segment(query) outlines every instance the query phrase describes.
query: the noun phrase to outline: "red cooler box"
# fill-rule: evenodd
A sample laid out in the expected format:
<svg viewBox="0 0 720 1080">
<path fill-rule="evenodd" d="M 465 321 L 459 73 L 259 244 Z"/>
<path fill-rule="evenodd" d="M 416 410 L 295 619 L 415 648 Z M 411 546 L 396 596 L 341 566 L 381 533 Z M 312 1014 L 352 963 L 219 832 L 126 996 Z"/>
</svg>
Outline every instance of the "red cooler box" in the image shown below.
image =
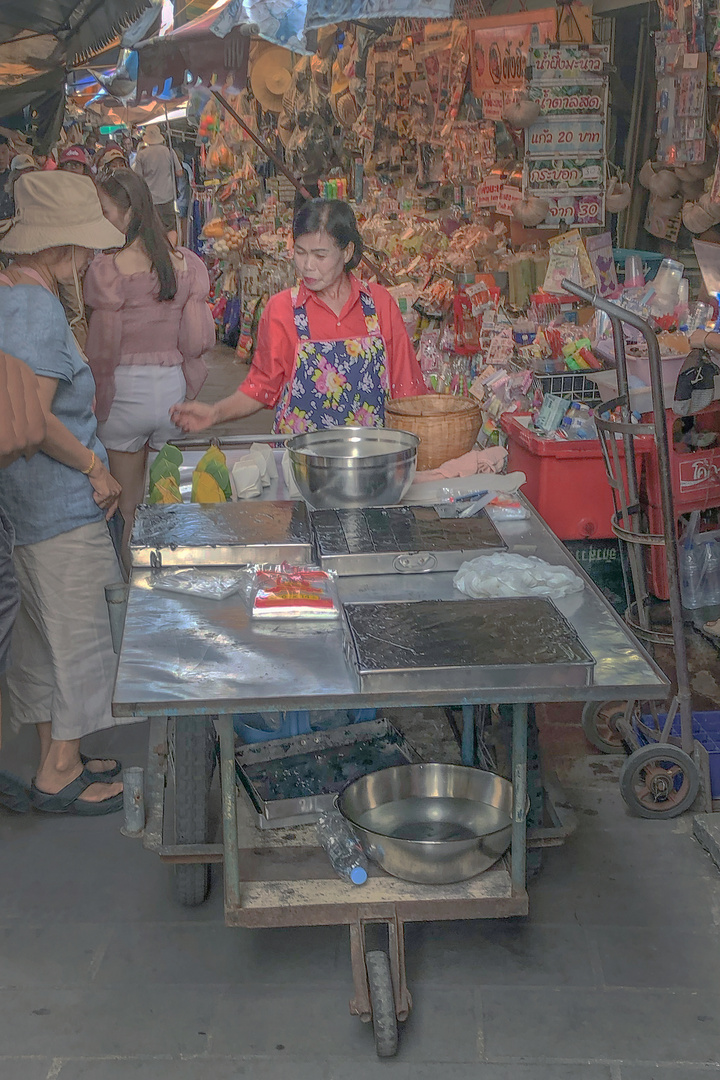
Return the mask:
<svg viewBox="0 0 720 1080">
<path fill-rule="evenodd" d="M 543 438 L 527 428 L 520 419 L 511 414 L 501 416 L 501 426 L 507 435 L 508 471 L 522 471 L 528 477 L 522 491 L 560 540 L 604 539 L 613 537 L 611 526 L 613 502 L 599 440 L 578 440 L 568 441 Z"/>
</svg>

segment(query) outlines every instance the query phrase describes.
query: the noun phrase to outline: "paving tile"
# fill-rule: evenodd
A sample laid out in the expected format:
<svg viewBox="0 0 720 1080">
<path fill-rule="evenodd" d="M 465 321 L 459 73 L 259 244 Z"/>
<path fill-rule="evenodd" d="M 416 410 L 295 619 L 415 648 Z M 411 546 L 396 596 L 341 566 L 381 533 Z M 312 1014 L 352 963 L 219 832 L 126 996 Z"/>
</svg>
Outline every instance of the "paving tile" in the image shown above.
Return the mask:
<svg viewBox="0 0 720 1080">
<path fill-rule="evenodd" d="M 443 1065 L 442 1080 L 613 1080 L 610 1066 L 602 1064 L 562 1064 L 534 1062 L 529 1064 L 480 1062 L 472 1065 Z M 436 1080 L 438 1074 L 435 1066 L 425 1066 L 421 1065 L 413 1072 L 413 1080 Z"/>
<path fill-rule="evenodd" d="M 223 984 L 240 987 L 275 984 L 287 987 L 296 983 L 300 989 L 334 982 L 346 983 L 350 969 L 349 934 L 345 927 L 276 928 L 269 930 L 247 930 L 212 924 L 143 924 L 127 924 L 116 929 L 111 948 L 106 954 L 98 976 L 100 981 L 111 977 L 119 982 L 131 982 L 140 972 L 144 983 L 190 984 Z"/>
<path fill-rule="evenodd" d="M 485 1056 L 491 1060 L 508 1057 L 526 1060 L 533 1059 L 647 1061 L 673 1062 L 680 1059 L 701 1063 L 715 1060 L 720 1046 L 720 996 L 685 991 L 549 989 L 541 995 L 534 990 L 518 987 L 511 989 L 488 989 L 481 991 L 485 1040 Z"/>
<path fill-rule="evenodd" d="M 209 1020 L 214 1008 L 216 995 L 208 988 L 145 987 L 140 981 L 122 986 L 95 986 L 85 989 L 0 991 L 0 1045 L 8 1055 L 20 1055 L 30 1047 L 38 1053 L 52 1058 L 152 1054 L 198 1054 L 206 1051 Z"/>
<path fill-rule="evenodd" d="M 112 928 L 99 924 L 72 924 L 65 926 L 54 924 L 31 927 L 22 924 L 18 926 L 0 928 L 0 989 L 19 987 L 38 987 L 84 985 L 90 980 L 112 937 Z"/>
<path fill-rule="evenodd" d="M 671 860 L 668 865 L 658 863 L 653 873 L 646 869 L 630 868 L 599 874 L 573 868 L 571 851 L 560 848 L 544 851 L 542 874 L 529 886 L 531 921 L 565 925 L 574 921 L 586 926 L 620 926 L 686 930 L 689 925 L 700 932 L 713 928 L 720 923 L 717 898 L 717 877 L 703 875 L 699 872 L 675 872 Z"/>
<path fill-rule="evenodd" d="M 273 1056 L 279 1044 L 288 1060 L 326 1057 L 334 1067 L 349 1059 L 370 1060 L 374 1054 L 372 1028 L 349 1014 L 348 1003 L 352 990 L 349 982 L 345 991 L 314 991 L 305 995 L 261 988 L 253 994 L 227 993 L 221 997 L 212 1021 L 211 1051 L 222 1055 L 243 1054 Z M 401 1034 L 399 1061 L 469 1062 L 478 1060 L 479 1026 L 473 995 L 459 991 L 426 989 L 416 995 L 413 1011 Z"/>
<path fill-rule="evenodd" d="M 678 1062 L 664 1065 L 650 1064 L 628 1064 L 624 1063 L 620 1066 L 619 1075 L 620 1080 L 715 1080 L 720 1074 L 720 1064 L 694 1065 L 684 1062 Z"/>
<path fill-rule="evenodd" d="M 595 936 L 605 983 L 608 986 L 648 988 L 665 986 L 720 994 L 720 966 L 717 961 L 720 950 L 720 928 L 697 934 L 673 931 L 672 938 L 654 929 L 611 927 L 605 927 L 596 933 L 589 931 Z"/>
<path fill-rule="evenodd" d="M 410 989 L 417 983 L 479 987 L 490 985 L 599 985 L 585 930 L 576 924 L 559 927 L 535 925 L 532 920 L 512 919 L 508 920 L 478 920 L 473 922 L 413 924 L 406 927 L 407 968 Z"/>
<path fill-rule="evenodd" d="M 125 837 L 120 833 L 122 814 L 95 819 L 69 818 L 34 813 L 26 816 L 0 814 L 0 846 L 3 852 L 3 868 L 0 877 L 0 924 L 8 925 L 20 920 L 32 922 L 80 923 L 157 921 L 170 922 L 223 922 L 222 889 L 217 887 L 220 877 L 216 867 L 215 884 L 209 900 L 198 908 L 181 908 L 172 897 L 172 869 L 161 863 L 157 856 L 143 848 L 141 841 Z"/>
<path fill-rule="evenodd" d="M 208 1057 L 143 1059 L 134 1057 L 113 1060 L 101 1059 L 72 1060 L 64 1062 L 58 1074 L 58 1080 L 170 1080 L 268 1080 L 327 1080 L 327 1066 L 320 1062 L 291 1061 L 278 1055 L 278 1059 L 273 1061 L 265 1059 Z"/>
<path fill-rule="evenodd" d="M 46 1080 L 49 1071 L 52 1064 L 52 1059 L 29 1057 L 7 1057 L 0 1055 L 0 1077 L 4 1080 Z"/>
</svg>

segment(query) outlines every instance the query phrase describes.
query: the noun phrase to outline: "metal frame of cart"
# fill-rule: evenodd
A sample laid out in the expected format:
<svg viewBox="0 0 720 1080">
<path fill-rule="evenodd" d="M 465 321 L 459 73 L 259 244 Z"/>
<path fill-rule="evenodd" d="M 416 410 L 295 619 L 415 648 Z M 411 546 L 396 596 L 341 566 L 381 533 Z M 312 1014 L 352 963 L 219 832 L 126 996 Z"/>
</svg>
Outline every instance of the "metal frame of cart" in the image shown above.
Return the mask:
<svg viewBox="0 0 720 1080">
<path fill-rule="evenodd" d="M 642 717 L 642 701 L 607 702 L 615 711 L 616 745 L 603 746 L 603 736 L 596 740 L 586 726 L 592 726 L 598 713 L 585 715 L 586 734 L 599 748 L 614 752 L 626 745 L 629 753 L 620 777 L 621 791 L 632 812 L 647 817 L 675 817 L 693 805 L 703 777 L 706 806 L 711 807 L 707 753 L 693 738 L 692 695 L 681 597 L 676 512 L 673 492 L 668 431 L 660 349 L 655 330 L 642 318 L 564 279 L 563 287 L 609 317 L 612 327 L 619 396 L 596 407 L 593 413 L 615 506 L 611 527 L 625 553 L 624 570 L 627 598 L 626 620 L 640 639 L 652 644 L 673 645 L 677 687 L 662 725 L 653 709 L 651 725 Z M 653 422 L 633 423 L 628 377 L 624 330 L 625 324 L 641 334 L 648 350 Z M 636 453 L 647 453 L 648 444 L 655 449 L 664 533 L 652 534 L 645 525 L 640 500 Z M 644 551 L 662 547 L 666 557 L 671 632 L 653 623 Z M 679 747 L 671 734 L 678 711 L 680 716 Z"/>
<path fill-rule="evenodd" d="M 117 715 L 151 716 L 146 845 L 177 866 L 223 861 L 226 924 L 247 927 L 349 925 L 354 992 L 350 1011 L 373 1023 L 378 1054 L 389 1056 L 397 1048 L 397 1021 L 406 1018 L 412 1004 L 405 977 L 404 930 L 405 922 L 507 917 L 527 914 L 526 863 L 526 806 L 528 705 L 537 701 L 598 700 L 621 694 L 660 700 L 667 694 L 667 680 L 591 582 L 530 508 L 528 521 L 506 529 L 513 546 L 574 567 L 585 580 L 586 592 L 574 600 L 576 629 L 599 663 L 592 685 L 567 687 L 538 682 L 521 687 L 499 684 L 411 693 L 408 689 L 379 695 L 362 694 L 343 660 L 341 631 L 324 639 L 322 649 L 303 640 L 255 639 L 241 612 L 227 601 L 161 600 L 148 586 L 149 569 L 134 570 L 114 705 Z M 416 886 L 379 873 L 359 889 L 335 877 L 310 828 L 259 832 L 252 822 L 246 796 L 236 788 L 233 712 L 261 710 L 463 706 L 465 760 L 474 753 L 473 705 L 512 704 L 512 772 L 514 800 L 510 856 L 473 880 L 446 886 Z M 168 732 L 172 717 L 188 731 L 208 732 L 210 719 L 219 735 L 223 845 L 203 843 L 164 844 L 163 828 L 164 797 L 169 753 Z M 341 580 L 341 599 L 384 597 L 394 590 L 409 599 L 425 596 L 458 601 L 451 573 Z M 368 931 L 376 923 L 385 928 L 387 951 L 378 969 L 378 953 L 367 946 Z M 249 672 L 237 670 L 245 657 Z"/>
</svg>

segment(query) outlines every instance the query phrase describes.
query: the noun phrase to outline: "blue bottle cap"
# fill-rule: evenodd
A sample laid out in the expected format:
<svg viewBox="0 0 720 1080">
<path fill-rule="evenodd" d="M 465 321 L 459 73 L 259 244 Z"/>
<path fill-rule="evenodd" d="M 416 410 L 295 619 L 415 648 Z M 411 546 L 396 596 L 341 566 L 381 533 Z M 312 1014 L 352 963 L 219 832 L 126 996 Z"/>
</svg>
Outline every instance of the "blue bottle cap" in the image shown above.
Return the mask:
<svg viewBox="0 0 720 1080">
<path fill-rule="evenodd" d="M 350 875 L 351 882 L 357 885 L 364 884 L 367 880 L 368 875 L 365 869 L 360 866 L 357 866 L 352 868 Z"/>
</svg>

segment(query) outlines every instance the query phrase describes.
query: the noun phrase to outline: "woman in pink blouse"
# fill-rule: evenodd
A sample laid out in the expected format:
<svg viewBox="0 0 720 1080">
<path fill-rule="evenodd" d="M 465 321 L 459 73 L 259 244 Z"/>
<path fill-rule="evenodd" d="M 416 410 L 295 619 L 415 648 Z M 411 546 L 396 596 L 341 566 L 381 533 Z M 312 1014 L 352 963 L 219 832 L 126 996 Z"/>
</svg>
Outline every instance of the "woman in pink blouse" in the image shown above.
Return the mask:
<svg viewBox="0 0 720 1080">
<path fill-rule="evenodd" d="M 125 168 L 103 179 L 97 187 L 105 216 L 126 235 L 126 245 L 114 255 L 98 255 L 90 266 L 85 279 L 84 294 L 90 317 L 86 351 L 97 386 L 96 411 L 99 437 L 108 450 L 111 472 L 123 487 L 120 508 L 126 521 L 124 543 L 126 549 L 136 506 L 142 500 L 145 465 L 148 448 L 156 449 L 182 432 L 169 420 L 169 408 L 197 395 L 208 373 L 201 355 L 215 343 L 214 323 L 206 299 L 209 289 L 209 277 L 202 261 L 188 249 L 171 247 L 155 211 L 145 180 Z"/>
</svg>

